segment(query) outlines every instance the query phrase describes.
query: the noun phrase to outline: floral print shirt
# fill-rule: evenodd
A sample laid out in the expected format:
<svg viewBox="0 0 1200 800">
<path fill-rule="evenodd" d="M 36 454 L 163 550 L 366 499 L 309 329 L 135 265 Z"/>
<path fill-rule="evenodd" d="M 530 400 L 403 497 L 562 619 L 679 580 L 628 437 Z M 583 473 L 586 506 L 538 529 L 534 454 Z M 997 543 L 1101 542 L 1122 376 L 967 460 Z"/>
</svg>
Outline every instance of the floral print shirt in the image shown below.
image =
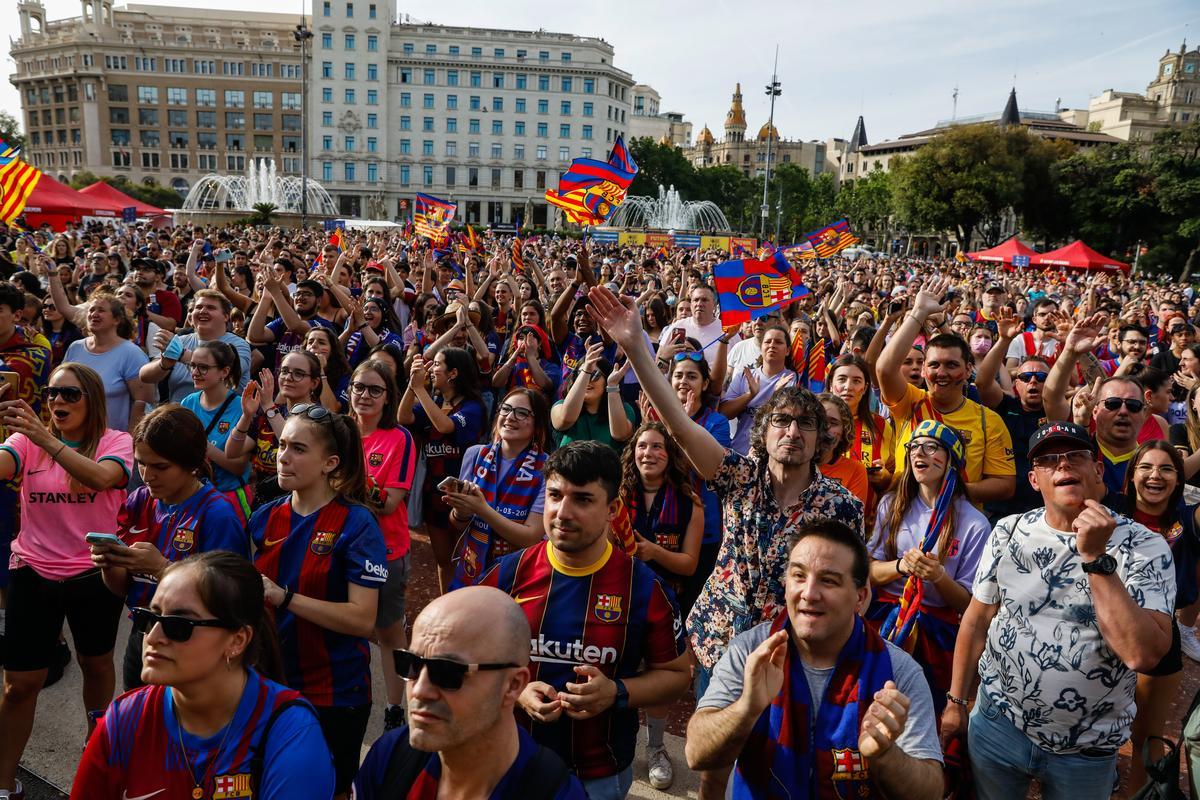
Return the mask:
<svg viewBox="0 0 1200 800">
<path fill-rule="evenodd" d="M 1092 597 L 1089 577 L 1083 573 L 1074 533 L 1059 532 L 1046 523 L 1044 507 L 1002 519 L 996 526 L 980 561 L 973 589 L 975 600 L 999 607 L 990 627 L 979 667 L 982 694 L 1037 746 L 1058 753 L 1074 753 L 1091 748 L 1116 750 L 1129 739 L 1135 708 L 1136 673 L 1128 668 L 1102 638 Z M 1169 615 L 1173 614 L 1176 590 L 1172 555 L 1164 537 L 1117 513 L 1117 526 L 1105 548 L 1118 562 L 1117 574 L 1139 607 Z"/>
<path fill-rule="evenodd" d="M 767 459 L 752 451 L 748 457 L 727 449 L 724 463 L 709 484 L 721 500 L 724 532 L 716 566 L 687 619 L 688 632 L 699 662 L 707 669 L 713 668 L 734 636 L 763 622 L 772 621 L 785 610 L 784 586 L 788 554 L 786 545 L 793 525 L 819 518 L 837 519 L 863 535 L 863 504 L 845 488 L 817 471 L 813 480 L 794 506 L 780 510 L 772 488 Z"/>
</svg>

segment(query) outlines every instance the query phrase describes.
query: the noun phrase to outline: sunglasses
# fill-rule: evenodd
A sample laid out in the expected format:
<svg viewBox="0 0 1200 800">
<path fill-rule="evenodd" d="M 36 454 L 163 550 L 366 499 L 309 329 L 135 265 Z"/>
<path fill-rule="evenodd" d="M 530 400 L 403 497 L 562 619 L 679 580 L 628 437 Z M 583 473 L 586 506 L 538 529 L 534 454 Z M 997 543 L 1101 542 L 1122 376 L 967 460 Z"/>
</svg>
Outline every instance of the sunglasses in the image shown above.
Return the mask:
<svg viewBox="0 0 1200 800">
<path fill-rule="evenodd" d="M 698 363 L 706 358 L 703 353 L 698 351 L 691 351 L 689 352 L 684 352 L 676 353 L 673 358 L 675 362 L 680 362 L 686 360 L 691 360 Z"/>
<path fill-rule="evenodd" d="M 455 691 L 461 688 L 467 674 L 482 671 L 492 671 L 520 667 L 514 663 L 496 663 L 466 664 L 448 659 L 436 658 L 425 658 L 405 649 L 393 650 L 394 665 L 397 674 L 404 680 L 416 680 L 424 669 L 428 669 L 428 675 L 431 682 L 442 690 Z"/>
<path fill-rule="evenodd" d="M 290 415 L 301 415 L 308 419 L 315 421 L 327 421 L 332 422 L 332 416 L 330 411 L 321 405 L 313 403 L 306 403 L 293 406 L 290 411 Z"/>
<path fill-rule="evenodd" d="M 76 387 L 64 387 L 48 386 L 45 390 L 45 396 L 47 400 L 54 400 L 59 398 L 68 403 L 77 403 L 83 398 L 83 389 Z"/>
<path fill-rule="evenodd" d="M 136 607 L 131 610 L 132 626 L 135 631 L 144 634 L 148 634 L 155 624 L 160 624 L 163 634 L 173 642 L 185 642 L 190 639 L 196 627 L 214 627 L 232 630 L 238 627 L 217 619 L 209 619 L 199 620 L 181 616 L 165 615 L 158 614 L 147 608 L 141 607 Z"/>
<path fill-rule="evenodd" d="M 1029 382 L 1036 381 L 1040 383 L 1045 383 L 1048 377 L 1048 372 L 1044 371 L 1029 371 L 1020 373 L 1015 377 L 1022 382 Z"/>
<path fill-rule="evenodd" d="M 1142 411 L 1145 406 L 1144 401 L 1140 399 L 1128 398 L 1114 398 L 1105 398 L 1102 404 L 1105 409 L 1112 412 L 1116 412 L 1124 405 L 1128 412 L 1132 414 L 1136 414 Z"/>
<path fill-rule="evenodd" d="M 352 394 L 359 395 L 366 394 L 373 398 L 377 398 L 382 397 L 386 390 L 386 386 L 370 385 L 357 381 L 350 383 L 350 390 Z"/>
</svg>

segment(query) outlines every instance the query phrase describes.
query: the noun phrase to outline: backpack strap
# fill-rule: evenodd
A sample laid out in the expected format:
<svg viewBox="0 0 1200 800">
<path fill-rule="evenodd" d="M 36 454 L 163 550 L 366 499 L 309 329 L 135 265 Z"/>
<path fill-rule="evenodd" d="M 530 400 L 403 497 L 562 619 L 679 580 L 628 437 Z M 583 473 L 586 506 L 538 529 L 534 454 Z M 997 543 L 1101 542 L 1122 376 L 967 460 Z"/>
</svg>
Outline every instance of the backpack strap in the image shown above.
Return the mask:
<svg viewBox="0 0 1200 800">
<path fill-rule="evenodd" d="M 315 712 L 308 700 L 297 697 L 279 704 L 271 713 L 254 748 L 250 759 L 251 789 L 253 797 L 260 797 L 260 788 L 264 770 L 265 752 L 270 733 L 277 719 L 286 711 L 293 707 L 302 707 L 307 709 L 315 716 Z"/>
<path fill-rule="evenodd" d="M 390 756 L 382 784 L 379 788 L 379 796 L 403 800 L 423 770 L 431 754 L 412 747 L 409 742 L 407 727 L 403 734 L 398 738 Z"/>
<path fill-rule="evenodd" d="M 532 800 L 552 800 L 558 793 L 563 783 L 569 779 L 570 773 L 565 763 L 555 752 L 544 746 L 539 746 L 538 750 L 527 764 L 511 793 L 511 797 Z"/>
</svg>

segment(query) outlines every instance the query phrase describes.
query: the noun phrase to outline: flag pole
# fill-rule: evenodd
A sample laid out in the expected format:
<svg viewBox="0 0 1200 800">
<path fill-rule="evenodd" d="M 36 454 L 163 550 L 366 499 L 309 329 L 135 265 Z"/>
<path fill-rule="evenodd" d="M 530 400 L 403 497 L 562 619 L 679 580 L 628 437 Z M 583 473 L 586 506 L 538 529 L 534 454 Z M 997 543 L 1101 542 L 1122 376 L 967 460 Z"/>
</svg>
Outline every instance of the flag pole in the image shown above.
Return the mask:
<svg viewBox="0 0 1200 800">
<path fill-rule="evenodd" d="M 777 76 L 778 54 L 779 47 L 777 43 L 773 70 L 772 81 L 766 88 L 766 93 L 770 98 L 770 111 L 767 129 L 767 145 L 766 164 L 764 174 L 763 201 L 762 199 L 759 238 L 761 239 L 765 237 L 766 226 L 769 213 L 769 203 L 768 196 L 771 167 L 772 141 L 774 137 L 773 113 L 774 113 L 775 98 L 781 94 L 780 83 Z"/>
</svg>

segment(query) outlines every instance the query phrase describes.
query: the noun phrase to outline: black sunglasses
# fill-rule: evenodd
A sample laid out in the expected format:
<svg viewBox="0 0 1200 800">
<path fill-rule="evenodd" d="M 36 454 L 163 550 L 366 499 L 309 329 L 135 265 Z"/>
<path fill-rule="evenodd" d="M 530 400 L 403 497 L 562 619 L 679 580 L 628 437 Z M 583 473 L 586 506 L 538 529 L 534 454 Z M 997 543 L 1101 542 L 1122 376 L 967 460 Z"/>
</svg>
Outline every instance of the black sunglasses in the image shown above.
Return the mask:
<svg viewBox="0 0 1200 800">
<path fill-rule="evenodd" d="M 1048 372 L 1044 371 L 1028 371 L 1017 374 L 1016 378 L 1021 381 L 1026 382 L 1031 382 L 1035 380 L 1040 383 L 1045 383 L 1048 377 Z"/>
<path fill-rule="evenodd" d="M 67 403 L 77 403 L 83 398 L 83 390 L 78 387 L 64 387 L 48 386 L 44 391 L 47 400 L 54 400 L 60 397 Z"/>
<path fill-rule="evenodd" d="M 467 674 L 479 671 L 491 671 L 520 667 L 514 663 L 496 663 L 466 664 L 448 659 L 436 658 L 425 658 L 407 650 L 399 649 L 393 651 L 394 665 L 397 674 L 404 680 L 416 680 L 423 669 L 428 669 L 429 679 L 435 686 L 448 691 L 455 691 L 461 688 Z"/>
<path fill-rule="evenodd" d="M 1123 404 L 1130 414 L 1135 414 L 1141 412 L 1145 406 L 1144 400 L 1132 398 L 1113 398 L 1106 398 L 1102 403 L 1105 409 L 1113 412 L 1118 411 Z"/>
<path fill-rule="evenodd" d="M 293 406 L 290 411 L 290 415 L 301 415 L 314 421 L 328 421 L 332 422 L 330 411 L 321 405 L 313 403 L 306 403 Z"/>
<path fill-rule="evenodd" d="M 135 631 L 147 635 L 156 623 L 160 624 L 164 635 L 169 639 L 175 642 L 185 642 L 190 639 L 196 627 L 214 627 L 234 630 L 238 627 L 217 619 L 207 619 L 199 620 L 181 616 L 165 615 L 158 614 L 147 608 L 141 607 L 136 607 L 131 610 L 132 626 Z"/>
</svg>

